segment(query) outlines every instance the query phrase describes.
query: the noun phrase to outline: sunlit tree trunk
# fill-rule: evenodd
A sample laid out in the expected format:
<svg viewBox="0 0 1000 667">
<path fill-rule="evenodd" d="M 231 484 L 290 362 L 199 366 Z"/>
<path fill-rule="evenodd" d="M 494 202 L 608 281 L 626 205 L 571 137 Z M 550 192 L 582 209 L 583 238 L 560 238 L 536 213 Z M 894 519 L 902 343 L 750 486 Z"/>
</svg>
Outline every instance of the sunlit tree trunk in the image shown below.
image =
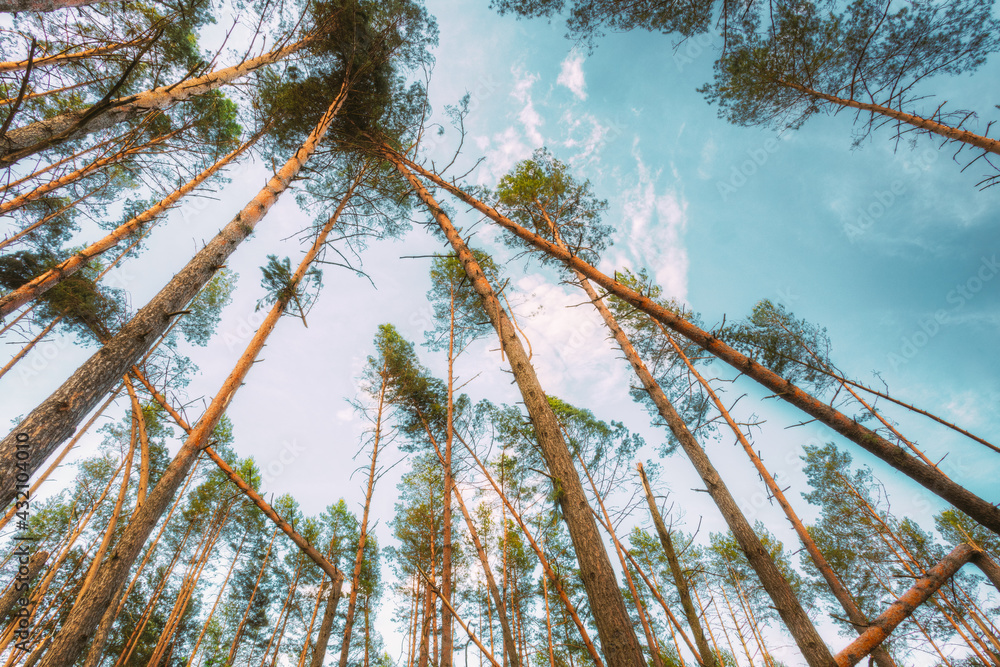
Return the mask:
<svg viewBox="0 0 1000 667">
<path fill-rule="evenodd" d="M 183 197 L 191 192 L 253 145 L 262 136 L 263 130 L 249 140 L 186 183 L 172 192 L 155 205 L 121 225 L 105 237 L 16 289 L 0 297 L 0 317 L 3 317 L 47 291 L 75 273 L 92 259 L 118 244 L 139 229 L 167 211 Z"/>
<path fill-rule="evenodd" d="M 23 420 L 0 444 L 0 459 L 11 458 L 24 438 L 31 444 L 27 466 L 29 473 L 37 469 L 53 450 L 70 435 L 83 416 L 99 402 L 111 387 L 157 339 L 170 322 L 217 272 L 287 188 L 316 149 L 346 98 L 347 80 L 320 121 L 306 141 L 247 206 L 211 241 L 143 308 L 96 354 L 87 361 L 52 395 Z M 13 499 L 16 469 L 0 469 L 0 506 L 6 506 Z M 60 639 L 55 639 L 53 650 L 60 645 Z M 50 667 L 47 657 L 41 667 Z"/>
<path fill-rule="evenodd" d="M 552 477 L 558 480 L 559 501 L 581 570 L 581 576 L 597 626 L 606 660 L 611 667 L 646 665 L 641 648 L 629 618 L 622 595 L 572 460 L 555 418 L 519 338 L 477 262 L 447 217 L 420 182 L 397 160 L 395 164 L 433 215 L 461 261 L 500 339 L 534 426 L 536 437 Z"/>
<path fill-rule="evenodd" d="M 940 472 L 909 455 L 899 446 L 889 442 L 874 432 L 734 349 L 716 337 L 666 308 L 660 306 L 647 297 L 623 285 L 555 244 L 520 226 L 442 178 L 393 153 L 391 158 L 411 168 L 471 206 L 526 242 L 557 259 L 639 310 L 651 315 L 671 329 L 774 392 L 777 396 L 794 405 L 949 502 L 992 531 L 1000 535 L 1000 509 L 944 476 Z"/>
</svg>

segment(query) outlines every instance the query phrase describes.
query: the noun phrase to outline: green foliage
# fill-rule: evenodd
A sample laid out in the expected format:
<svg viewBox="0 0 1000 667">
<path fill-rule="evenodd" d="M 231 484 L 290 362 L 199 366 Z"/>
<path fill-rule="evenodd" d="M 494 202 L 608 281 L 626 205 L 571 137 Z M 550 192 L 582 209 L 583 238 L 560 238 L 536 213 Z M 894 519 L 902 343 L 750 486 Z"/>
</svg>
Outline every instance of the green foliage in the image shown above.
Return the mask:
<svg viewBox="0 0 1000 667">
<path fill-rule="evenodd" d="M 747 598 L 758 621 L 770 621 L 778 619 L 777 613 L 745 554 L 732 533 L 712 533 L 710 537 L 711 545 L 707 551 L 708 567 L 719 580 Z M 807 609 L 812 603 L 812 594 L 804 579 L 791 565 L 790 554 L 786 552 L 783 544 L 758 519 L 754 526 L 754 530 L 765 549 L 791 587 L 796 596 Z"/>
<path fill-rule="evenodd" d="M 715 423 L 706 419 L 712 404 L 710 398 L 689 374 L 687 367 L 665 335 L 671 331 L 642 311 L 615 296 L 608 296 L 606 302 L 618 323 L 666 396 L 693 434 L 709 435 L 715 432 Z M 615 274 L 615 279 L 627 287 L 645 296 L 679 317 L 700 326 L 699 317 L 675 299 L 664 297 L 660 286 L 655 284 L 646 269 L 640 269 L 638 274 L 626 269 Z M 630 389 L 633 399 L 645 407 L 657 425 L 662 425 L 662 417 L 646 390 L 636 378 Z M 700 348 L 677 335 L 671 334 L 686 356 L 693 363 L 709 364 L 711 359 L 705 359 Z M 667 456 L 675 450 L 678 443 L 672 433 L 668 431 L 668 439 L 661 447 L 660 456 Z"/>
<path fill-rule="evenodd" d="M 742 322 L 730 325 L 719 332 L 718 336 L 750 358 L 792 382 L 811 387 L 814 393 L 820 393 L 835 381 L 830 375 L 832 368 L 829 358 L 831 346 L 826 329 L 802 319 L 797 319 L 781 305 L 766 299 L 756 304 L 750 316 Z"/>
<path fill-rule="evenodd" d="M 261 283 L 267 294 L 257 302 L 256 310 L 260 309 L 265 305 L 271 305 L 280 302 L 284 306 L 286 313 L 300 317 L 305 317 L 318 295 L 318 291 L 322 284 L 322 272 L 316 267 L 310 267 L 299 282 L 292 281 L 294 277 L 289 258 L 279 259 L 274 255 L 268 255 L 268 264 L 260 269 L 263 275 Z"/>
<path fill-rule="evenodd" d="M 793 84 L 835 96 L 898 106 L 914 97 L 911 87 L 923 78 L 935 74 L 960 74 L 970 72 L 982 65 L 987 55 L 1000 47 L 999 20 L 992 15 L 991 3 L 963 0 L 945 3 L 934 0 L 918 0 L 889 8 L 879 0 L 856 0 L 840 13 L 828 10 L 829 3 L 804 0 L 782 0 L 769 4 L 771 27 L 764 30 L 756 19 L 729 37 L 726 52 L 715 64 L 715 81 L 700 88 L 709 101 L 719 105 L 719 115 L 738 125 L 769 125 L 798 128 L 809 116 L 820 111 L 820 100 L 793 88 Z"/>
<path fill-rule="evenodd" d="M 495 200 L 495 208 L 519 224 L 552 242 L 562 241 L 574 255 L 593 265 L 599 262 L 601 253 L 610 243 L 611 226 L 601 224 L 601 216 L 607 209 L 607 202 L 594 196 L 589 180 L 578 183 L 570 172 L 568 166 L 554 157 L 546 148 L 535 150 L 530 159 L 519 162 L 509 173 L 500 179 L 495 193 L 486 192 L 486 198 Z M 527 249 L 532 248 L 516 237 L 508 235 L 503 238 L 509 246 Z M 542 254 L 542 261 L 562 265 L 559 261 Z"/>
<path fill-rule="evenodd" d="M 222 309 L 230 303 L 238 275 L 226 269 L 220 269 L 213 278 L 198 294 L 187 307 L 190 312 L 183 317 L 178 324 L 178 328 L 190 344 L 204 347 L 213 335 L 221 319 Z"/>
<path fill-rule="evenodd" d="M 638 2 L 625 4 L 611 0 L 573 0 L 568 3 L 564 0 L 491 0 L 490 7 L 502 14 L 514 13 L 521 18 L 545 17 L 550 18 L 563 12 L 568 4 L 567 37 L 591 45 L 607 31 L 620 32 L 640 29 L 665 34 L 678 33 L 686 37 L 705 32 L 711 28 L 716 2 L 687 0 L 678 2 Z"/>
<path fill-rule="evenodd" d="M 472 342 L 492 331 L 492 327 L 479 295 L 473 288 L 461 263 L 455 256 L 439 257 L 434 258 L 430 272 L 431 290 L 426 294 L 433 309 L 434 317 L 433 330 L 425 332 L 426 344 L 432 350 L 448 350 L 452 320 L 454 318 L 454 343 L 456 356 Z M 500 271 L 490 256 L 483 251 L 473 250 L 472 254 L 485 275 L 493 286 L 500 282 Z M 452 307 L 455 313 L 452 319 Z"/>
</svg>

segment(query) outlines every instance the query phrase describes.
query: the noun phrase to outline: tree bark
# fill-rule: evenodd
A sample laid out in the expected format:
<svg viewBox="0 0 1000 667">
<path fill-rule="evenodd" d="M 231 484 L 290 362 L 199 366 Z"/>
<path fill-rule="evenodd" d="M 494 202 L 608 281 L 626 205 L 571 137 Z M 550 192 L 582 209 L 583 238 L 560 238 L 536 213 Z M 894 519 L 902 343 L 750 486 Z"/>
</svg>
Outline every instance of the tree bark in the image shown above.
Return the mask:
<svg viewBox="0 0 1000 667">
<path fill-rule="evenodd" d="M 851 99 L 839 97 L 814 90 L 797 83 L 778 80 L 776 84 L 795 90 L 807 96 L 839 106 L 858 109 L 872 113 L 882 115 L 954 141 L 967 144 L 991 153 L 1000 154 L 1000 141 L 948 126 L 920 116 L 900 111 L 887 106 L 870 103 L 866 103 Z"/>
<path fill-rule="evenodd" d="M 279 61 L 309 45 L 315 37 L 309 37 L 279 48 L 231 67 L 220 69 L 201 76 L 110 101 L 105 105 L 70 111 L 11 130 L 4 137 L 0 137 L 0 167 L 7 166 L 22 158 L 63 143 L 141 116 L 152 110 L 164 110 L 177 103 L 208 92 L 247 75 L 260 68 Z"/>
<path fill-rule="evenodd" d="M 26 571 L 23 577 L 20 572 L 0 599 L 0 619 L 5 618 L 17 600 L 24 594 L 24 590 L 18 590 L 19 582 L 30 582 L 35 578 L 49 557 L 48 551 L 37 551 L 29 557 L 27 563 L 22 567 L 26 567 Z"/>
<path fill-rule="evenodd" d="M 659 511 L 650 485 L 641 462 L 637 466 L 654 526 L 665 554 L 690 628 L 696 644 L 699 662 L 706 667 L 715 667 L 717 663 L 716 658 L 709 645 L 700 622 L 698 613 L 691 598 L 688 584 L 680 565 L 679 559 L 673 545 L 672 539 Z"/>
<path fill-rule="evenodd" d="M 454 492 L 455 498 L 459 505 L 481 564 L 488 589 L 496 607 L 504 643 L 505 653 L 508 657 L 511 667 L 520 667 L 516 645 L 507 614 L 506 607 L 492 572 L 488 557 L 470 513 L 459 490 L 455 487 Z M 440 461 L 445 465 L 445 459 L 436 440 L 433 435 L 426 420 L 420 415 L 427 436 L 433 446 Z"/>
<path fill-rule="evenodd" d="M 966 563 L 973 559 L 980 550 L 968 544 L 961 544 L 940 562 L 932 568 L 882 614 L 871 622 L 867 630 L 847 647 L 837 654 L 836 663 L 838 667 L 852 667 L 886 639 L 895 627 L 907 618 L 921 604 L 925 602 L 937 591 Z"/>
<path fill-rule="evenodd" d="M 325 657 L 332 629 L 333 621 L 336 613 L 336 609 L 342 593 L 343 575 L 333 580 L 318 635 L 310 667 L 323 667 Z"/>
<path fill-rule="evenodd" d="M 713 389 L 710 384 L 698 371 L 679 345 L 660 325 L 678 357 L 683 361 L 692 375 L 704 389 L 734 434 L 753 464 L 768 490 L 781 508 L 834 596 L 841 605 L 854 628 L 860 635 L 868 625 L 867 619 L 820 550 L 779 486 Z M 894 660 L 884 648 L 877 647 L 871 652 L 877 667 L 896 667 Z M 640 468 L 644 485 L 648 485 L 644 474 Z"/>
<path fill-rule="evenodd" d="M 652 316 L 671 329 L 772 391 L 779 397 L 802 410 L 960 509 L 985 527 L 1000 535 L 1000 509 L 910 455 L 902 448 L 887 441 L 879 435 L 804 391 L 798 387 L 677 314 L 602 273 L 592 266 L 553 243 L 525 229 L 447 181 L 396 154 L 392 154 L 391 159 L 400 161 L 493 220 L 518 237 L 562 262 L 636 308 Z"/>
<path fill-rule="evenodd" d="M 80 7 L 101 2 L 106 0 L 0 0 L 0 12 L 7 12 L 11 13 L 20 12 L 48 12 L 66 8 Z"/>
<path fill-rule="evenodd" d="M 498 334 L 534 426 L 536 437 L 556 486 L 558 501 L 567 525 L 581 571 L 581 576 L 596 623 L 607 663 L 611 667 L 633 667 L 646 664 L 625 605 L 623 597 L 575 467 L 555 417 L 520 341 L 481 269 L 448 218 L 423 186 L 401 162 L 394 160 L 397 167 L 432 213 L 457 254 L 492 323 Z"/>
<path fill-rule="evenodd" d="M 143 308 L 99 351 L 86 362 L 52 395 L 23 420 L 0 444 L 0 460 L 12 460 L 19 444 L 27 443 L 30 456 L 25 466 L 29 475 L 40 466 L 51 452 L 71 434 L 83 416 L 93 408 L 168 326 L 170 319 L 185 307 L 253 230 L 310 157 L 329 128 L 347 93 L 346 81 L 324 116 L 305 142 L 249 204 L 207 245 Z M 19 471 L 12 466 L 0 468 L 0 507 L 6 507 L 14 497 L 16 477 Z M 61 644 L 57 638 L 52 650 Z"/>
<path fill-rule="evenodd" d="M 152 207 L 121 225 L 105 237 L 16 289 L 0 297 L 0 319 L 13 311 L 36 298 L 75 273 L 92 259 L 113 247 L 140 228 L 168 210 L 184 196 L 188 194 L 254 144 L 263 134 L 265 127 L 249 140 L 170 194 Z"/>
</svg>

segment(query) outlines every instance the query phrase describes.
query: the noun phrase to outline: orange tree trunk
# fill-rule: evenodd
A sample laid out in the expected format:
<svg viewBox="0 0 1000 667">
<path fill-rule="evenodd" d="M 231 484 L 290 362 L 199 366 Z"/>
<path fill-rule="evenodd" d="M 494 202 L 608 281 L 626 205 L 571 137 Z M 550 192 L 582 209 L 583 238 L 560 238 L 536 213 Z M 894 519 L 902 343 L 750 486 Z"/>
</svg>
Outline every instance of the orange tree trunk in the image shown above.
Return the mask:
<svg viewBox="0 0 1000 667">
<path fill-rule="evenodd" d="M 59 444 L 69 437 L 83 416 L 91 410 L 151 345 L 169 324 L 171 318 L 179 313 L 211 278 L 255 227 L 303 167 L 327 131 L 346 96 L 346 81 L 324 116 L 305 142 L 268 183 L 220 233 L 193 257 L 190 262 L 96 354 L 87 361 L 52 395 L 33 411 L 0 444 L 0 460 L 13 460 L 19 444 L 27 443 L 30 456 L 21 472 L 13 466 L 0 467 L 0 507 L 5 507 L 13 498 L 18 474 L 25 471 L 30 476 Z"/>
<path fill-rule="evenodd" d="M 873 114 L 879 114 L 951 140 L 967 144 L 995 154 L 1000 154 L 1000 141 L 964 130 L 959 129 L 919 116 L 894 109 L 890 107 L 871 103 L 865 103 L 852 99 L 839 97 L 814 90 L 793 82 L 776 81 L 777 84 L 797 91 L 815 99 L 824 101 L 830 104 L 867 111 Z"/>
<path fill-rule="evenodd" d="M 199 77 L 153 89 L 111 101 L 103 106 L 66 112 L 10 131 L 0 139 L 0 168 L 9 165 L 22 158 L 54 146 L 141 116 L 152 110 L 164 110 L 177 103 L 208 92 L 249 74 L 260 68 L 288 57 L 311 43 L 314 39 L 310 37 L 242 62 L 238 65 L 214 71 Z"/>
<path fill-rule="evenodd" d="M 49 651 L 42 660 L 41 667 L 67 667 L 77 660 L 105 609 L 125 579 L 142 547 L 201 452 L 232 398 L 242 384 L 278 320 L 285 311 L 288 299 L 279 299 L 273 306 L 227 379 L 158 482 L 125 530 L 114 549 L 100 569 L 87 599 L 73 608 Z M 344 96 L 345 87 L 299 153 L 310 154 L 330 124 Z M 303 261 L 292 278 L 293 290 L 308 269 L 309 263 Z M 296 173 L 305 158 L 289 161 Z M 268 199 L 273 202 L 276 194 L 272 193 Z M 282 178 L 291 178 L 291 174 L 282 174 Z M 241 239 L 253 228 L 244 231 Z"/>
<path fill-rule="evenodd" d="M 397 160 L 396 165 L 434 216 L 456 252 L 500 339 L 533 424 L 536 437 L 552 477 L 556 480 L 558 501 L 567 525 L 581 571 L 581 576 L 595 620 L 606 660 L 611 667 L 634 667 L 645 664 L 641 648 L 625 606 L 624 600 L 576 469 L 555 417 L 521 343 L 479 265 L 447 217 L 420 182 Z"/>
<path fill-rule="evenodd" d="M 751 445 L 742 431 L 707 380 L 701 375 L 679 345 L 667 332 L 663 331 L 677 355 L 685 364 L 692 375 L 702 386 L 738 440 L 771 494 L 784 512 L 807 552 L 826 582 L 828 587 L 841 605 L 854 628 L 859 634 L 869 625 L 867 619 L 820 550 L 779 486 Z M 895 662 L 884 648 L 876 647 L 871 654 L 878 667 L 896 667 Z M 645 484 L 645 474 L 640 470 Z"/>
<path fill-rule="evenodd" d="M 672 311 L 657 304 L 647 297 L 623 285 L 555 244 L 520 226 L 442 178 L 406 160 L 404 163 L 496 222 L 515 235 L 579 272 L 611 293 L 655 318 L 671 329 L 772 391 L 779 397 L 794 405 L 960 509 L 982 525 L 1000 535 L 1000 508 L 996 507 L 909 454 L 904 450 L 778 375 Z M 394 154 L 394 159 L 405 160 Z"/>
<path fill-rule="evenodd" d="M 186 183 L 152 207 L 121 225 L 109 234 L 48 271 L 36 277 L 27 283 L 0 297 L 0 319 L 18 308 L 36 298 L 79 270 L 90 260 L 116 245 L 137 230 L 168 210 L 180 199 L 188 194 L 254 144 L 262 136 L 264 129 L 255 136 Z"/>
<path fill-rule="evenodd" d="M 715 656 L 709 646 L 699 619 L 699 615 L 691 598 L 688 583 L 681 568 L 680 563 L 669 532 L 658 509 L 652 490 L 641 463 L 637 463 L 637 467 L 645 494 L 652 519 L 663 550 L 666 556 L 679 597 L 697 646 L 696 656 L 701 664 L 707 667 L 715 667 L 717 663 Z"/>
</svg>

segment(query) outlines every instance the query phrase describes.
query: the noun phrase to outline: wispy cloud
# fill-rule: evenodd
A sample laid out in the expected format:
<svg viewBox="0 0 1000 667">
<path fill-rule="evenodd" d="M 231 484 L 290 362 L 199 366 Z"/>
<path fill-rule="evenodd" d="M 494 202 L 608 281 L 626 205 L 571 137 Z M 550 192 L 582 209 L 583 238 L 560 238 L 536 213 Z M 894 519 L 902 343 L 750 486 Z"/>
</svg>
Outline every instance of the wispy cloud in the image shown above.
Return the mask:
<svg viewBox="0 0 1000 667">
<path fill-rule="evenodd" d="M 584 56 L 575 50 L 572 50 L 561 64 L 561 70 L 557 80 L 557 84 L 564 86 L 570 90 L 577 99 L 584 100 L 587 98 L 585 76 L 583 70 L 583 66 Z"/>
<path fill-rule="evenodd" d="M 617 258 L 617 265 L 635 265 L 648 267 L 657 283 L 663 288 L 665 295 L 686 301 L 689 258 L 682 240 L 687 224 L 687 201 L 676 186 L 660 186 L 661 171 L 651 171 L 643 160 L 636 140 L 631 151 L 636 163 L 634 175 L 629 179 L 635 184 L 622 190 L 622 239 L 618 242 L 627 248 L 627 256 Z M 670 174 L 675 183 L 679 180 L 675 170 Z"/>
</svg>

